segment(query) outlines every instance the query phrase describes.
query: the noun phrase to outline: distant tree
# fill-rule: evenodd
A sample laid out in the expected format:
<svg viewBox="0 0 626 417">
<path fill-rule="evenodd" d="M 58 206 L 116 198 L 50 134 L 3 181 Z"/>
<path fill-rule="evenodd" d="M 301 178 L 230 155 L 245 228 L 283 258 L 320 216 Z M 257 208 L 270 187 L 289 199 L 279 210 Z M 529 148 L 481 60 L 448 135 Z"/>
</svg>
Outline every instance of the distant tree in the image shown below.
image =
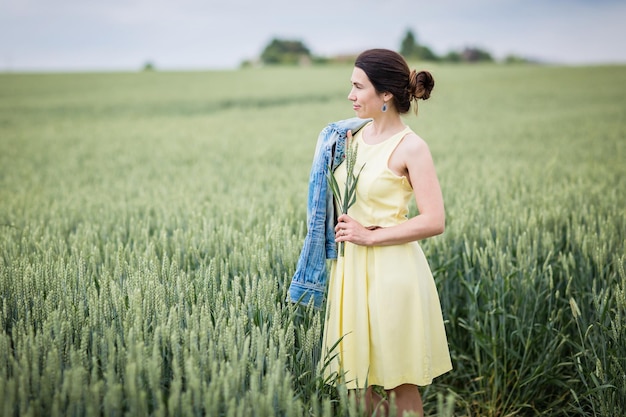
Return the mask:
<svg viewBox="0 0 626 417">
<path fill-rule="evenodd" d="M 155 65 L 150 61 L 146 61 L 143 66 L 143 71 L 147 72 L 154 71 L 155 69 Z"/>
<path fill-rule="evenodd" d="M 421 60 L 432 61 L 439 61 L 440 59 L 431 49 L 426 46 L 420 45 L 418 48 L 418 55 Z"/>
<path fill-rule="evenodd" d="M 490 53 L 482 49 L 474 47 L 466 47 L 461 53 L 462 60 L 468 62 L 493 62 L 494 60 Z"/>
<path fill-rule="evenodd" d="M 241 61 L 240 66 L 240 68 L 249 68 L 254 66 L 254 64 L 252 60 L 250 60 L 246 59 L 246 60 Z"/>
<path fill-rule="evenodd" d="M 293 64 L 310 63 L 312 59 L 310 50 L 300 40 L 291 40 L 277 39 L 275 38 L 266 46 L 261 55 L 261 61 L 265 64 Z"/>
<path fill-rule="evenodd" d="M 443 62 L 444 61 L 449 62 L 461 62 L 462 58 L 460 53 L 455 51 L 451 51 L 442 57 Z"/>
<path fill-rule="evenodd" d="M 411 30 L 407 30 L 407 31 L 401 43 L 400 54 L 404 56 L 404 57 L 408 59 L 417 57 L 417 48 L 418 44 L 415 36 Z"/>
<path fill-rule="evenodd" d="M 527 58 L 521 56 L 510 54 L 512 55 L 507 55 L 504 59 L 504 63 L 509 64 L 529 63 L 533 62 Z"/>
<path fill-rule="evenodd" d="M 440 58 L 428 47 L 424 45 L 420 45 L 415 35 L 411 30 L 407 30 L 407 31 L 401 43 L 400 52 L 406 59 L 414 59 L 430 61 L 436 61 Z"/>
</svg>

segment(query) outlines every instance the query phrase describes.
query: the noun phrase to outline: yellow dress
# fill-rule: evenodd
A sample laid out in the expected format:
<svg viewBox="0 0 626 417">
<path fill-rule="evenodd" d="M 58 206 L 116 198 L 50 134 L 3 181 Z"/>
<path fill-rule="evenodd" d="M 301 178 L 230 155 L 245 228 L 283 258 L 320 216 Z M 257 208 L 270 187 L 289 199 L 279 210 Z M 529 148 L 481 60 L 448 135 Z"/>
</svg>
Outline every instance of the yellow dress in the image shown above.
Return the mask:
<svg viewBox="0 0 626 417">
<path fill-rule="evenodd" d="M 332 262 L 329 283 L 321 365 L 325 378 L 337 373 L 350 390 L 375 385 L 390 389 L 406 383 L 422 386 L 430 384 L 434 378 L 452 369 L 439 298 L 430 268 L 419 244 L 414 242 L 399 245 L 367 247 L 345 242 L 345 255 Z M 388 227 L 407 221 L 409 201 L 413 198 L 413 191 L 406 177 L 399 177 L 388 168 L 388 161 L 397 144 L 411 131 L 409 127 L 377 145 L 369 145 L 362 140 L 361 130 L 354 136 L 359 144 L 355 172 L 366 162 L 357 184 L 357 201 L 347 213 L 364 226 Z M 345 161 L 334 172 L 342 192 L 346 176 Z"/>
</svg>

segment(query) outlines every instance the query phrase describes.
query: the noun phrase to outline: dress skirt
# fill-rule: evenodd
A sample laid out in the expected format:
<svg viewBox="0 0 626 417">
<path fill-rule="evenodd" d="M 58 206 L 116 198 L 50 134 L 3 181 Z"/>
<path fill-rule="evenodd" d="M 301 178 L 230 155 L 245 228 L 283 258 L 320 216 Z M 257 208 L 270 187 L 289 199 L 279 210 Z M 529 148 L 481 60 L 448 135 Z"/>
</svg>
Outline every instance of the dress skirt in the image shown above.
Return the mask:
<svg viewBox="0 0 626 417">
<path fill-rule="evenodd" d="M 332 263 L 328 294 L 324 339 L 325 361 L 334 356 L 325 369 L 325 375 L 330 376 L 336 372 L 342 382 L 347 384 L 348 388 L 363 388 L 370 385 L 377 385 L 389 389 L 408 383 L 423 386 L 432 383 L 433 378 L 452 369 L 439 299 L 436 287 L 426 259 L 418 243 L 413 242 L 402 245 L 374 247 L 365 247 L 346 243 L 345 255 Z"/>
</svg>

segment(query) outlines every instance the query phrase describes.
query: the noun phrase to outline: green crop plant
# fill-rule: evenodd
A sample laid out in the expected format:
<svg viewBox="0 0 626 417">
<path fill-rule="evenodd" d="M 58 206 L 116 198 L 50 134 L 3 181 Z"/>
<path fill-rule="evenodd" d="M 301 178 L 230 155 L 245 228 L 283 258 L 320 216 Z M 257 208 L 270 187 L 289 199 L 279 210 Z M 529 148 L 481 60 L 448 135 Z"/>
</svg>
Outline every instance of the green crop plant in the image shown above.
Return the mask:
<svg viewBox="0 0 626 417">
<path fill-rule="evenodd" d="M 75 74 L 0 74 L 0 416 L 154 415 L 158 416 L 361 416 L 365 405 L 345 390 L 322 380 L 324 312 L 286 302 L 287 290 L 305 234 L 308 173 L 318 133 L 330 121 L 353 116 L 347 97 L 351 67 L 342 65 L 304 68 L 265 68 L 215 72 Z M 419 115 L 404 120 L 429 143 L 441 183 L 447 212 L 445 234 L 422 242 L 438 286 L 454 368 L 422 391 L 427 416 L 621 416 L 626 406 L 625 351 L 626 161 L 626 72 L 623 67 L 463 66 L 434 65 L 436 86 L 429 102 L 420 103 Z"/>
</svg>

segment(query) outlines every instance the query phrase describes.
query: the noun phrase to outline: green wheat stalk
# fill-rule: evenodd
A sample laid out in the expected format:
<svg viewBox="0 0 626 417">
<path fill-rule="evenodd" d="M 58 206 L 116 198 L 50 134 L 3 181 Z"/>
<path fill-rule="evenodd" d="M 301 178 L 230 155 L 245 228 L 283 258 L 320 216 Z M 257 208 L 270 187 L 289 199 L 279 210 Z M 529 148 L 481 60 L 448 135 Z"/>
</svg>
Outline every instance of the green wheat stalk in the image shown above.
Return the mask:
<svg viewBox="0 0 626 417">
<path fill-rule="evenodd" d="M 334 197 L 341 209 L 342 214 L 347 214 L 348 210 L 356 201 L 356 188 L 358 180 L 365 164 L 363 164 L 357 174 L 354 173 L 357 158 L 358 148 L 358 143 L 348 137 L 346 140 L 346 166 L 347 174 L 343 196 L 342 195 L 338 184 L 332 169 L 332 165 L 330 163 L 326 173 L 329 186 L 331 189 Z M 344 242 L 339 242 L 339 256 L 344 256 L 345 248 Z"/>
</svg>

